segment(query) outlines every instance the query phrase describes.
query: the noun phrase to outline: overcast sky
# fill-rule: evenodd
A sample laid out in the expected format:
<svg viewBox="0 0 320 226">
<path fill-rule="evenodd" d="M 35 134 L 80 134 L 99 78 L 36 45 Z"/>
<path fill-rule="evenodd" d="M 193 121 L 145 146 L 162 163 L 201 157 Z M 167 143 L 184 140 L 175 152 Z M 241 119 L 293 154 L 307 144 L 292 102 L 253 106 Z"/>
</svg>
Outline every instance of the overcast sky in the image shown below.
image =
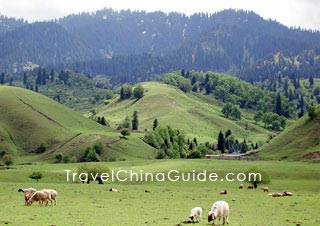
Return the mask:
<svg viewBox="0 0 320 226">
<path fill-rule="evenodd" d="M 275 19 L 279 22 L 288 26 L 300 26 L 304 28 L 320 30 L 320 0 L 231 0 L 0 0 L 0 14 L 27 19 L 29 21 L 44 20 L 62 17 L 71 13 L 86 12 L 92 12 L 106 7 L 116 9 L 142 9 L 148 11 L 153 11 L 160 10 L 166 12 L 175 11 L 190 14 L 197 12 L 214 12 L 229 8 L 253 10 L 264 18 L 268 18 Z"/>
</svg>

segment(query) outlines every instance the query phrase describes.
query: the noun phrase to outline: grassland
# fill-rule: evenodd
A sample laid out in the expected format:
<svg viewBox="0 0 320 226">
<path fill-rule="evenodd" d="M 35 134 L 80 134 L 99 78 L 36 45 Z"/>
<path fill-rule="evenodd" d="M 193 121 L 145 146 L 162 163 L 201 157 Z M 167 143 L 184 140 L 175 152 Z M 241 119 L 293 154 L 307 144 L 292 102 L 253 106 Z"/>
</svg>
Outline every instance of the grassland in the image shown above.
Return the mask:
<svg viewBox="0 0 320 226">
<path fill-rule="evenodd" d="M 213 202 L 222 199 L 230 203 L 230 225 L 261 226 L 277 226 L 306 225 L 315 226 L 320 224 L 319 211 L 319 180 L 318 165 L 300 162 L 261 161 L 257 162 L 206 160 L 152 160 L 150 161 L 131 161 L 107 163 L 102 163 L 115 170 L 124 169 L 137 171 L 142 170 L 146 172 L 164 172 L 174 169 L 184 172 L 208 170 L 223 176 L 228 172 L 236 173 L 252 167 L 259 167 L 271 175 L 271 184 L 268 185 L 272 192 L 290 191 L 294 193 L 293 197 L 272 198 L 262 191 L 260 186 L 257 190 L 238 189 L 239 182 L 228 182 L 224 181 L 210 182 L 136 182 L 132 183 L 114 182 L 103 185 L 66 182 L 65 169 L 76 170 L 79 164 L 50 164 L 40 163 L 28 166 L 23 165 L 0 171 L 0 224 L 15 225 L 99 225 L 118 226 L 127 225 L 131 226 L 144 225 L 172 226 L 177 224 L 186 225 L 180 222 L 187 220 L 190 209 L 196 206 L 201 206 L 204 210 L 202 220 L 198 225 L 208 225 L 205 217 Z M 54 188 L 59 192 L 58 206 L 39 207 L 36 203 L 29 207 L 24 206 L 23 194 L 17 192 L 19 187 Z M 29 173 L 39 170 L 43 172 L 44 178 L 37 183 L 28 178 Z M 228 189 L 228 195 L 224 196 L 219 195 L 219 190 Z M 107 192 L 110 187 L 117 188 L 120 192 L 116 193 Z M 150 193 L 145 193 L 145 190 L 150 190 Z"/>
<path fill-rule="evenodd" d="M 266 140 L 267 136 L 270 132 L 254 124 L 252 119 L 254 113 L 243 111 L 243 120 L 234 120 L 226 119 L 221 113 L 222 103 L 213 98 L 197 94 L 187 94 L 175 87 L 160 83 L 154 82 L 141 83 L 145 90 L 145 96 L 139 100 L 133 99 L 121 101 L 117 97 L 109 104 L 98 109 L 98 116 L 105 116 L 112 126 L 116 127 L 123 121 L 126 116 L 131 116 L 134 110 L 138 110 L 139 122 L 139 128 L 142 130 L 147 129 L 151 131 L 154 119 L 157 118 L 160 125 L 170 125 L 185 131 L 190 138 L 196 137 L 201 141 L 216 141 L 220 130 L 224 132 L 230 128 L 237 138 L 241 140 L 245 138 L 248 142 L 262 142 Z"/>
<path fill-rule="evenodd" d="M 266 144 L 259 149 L 259 155 L 264 158 L 269 159 L 282 159 L 295 160 L 308 159 L 307 154 L 316 152 L 319 153 L 320 149 L 320 104 L 316 109 L 316 117 L 311 121 L 308 115 L 306 115 L 298 120 L 272 140 L 267 144 Z M 313 161 L 319 161 L 319 157 L 314 159 L 310 158 Z"/>
</svg>

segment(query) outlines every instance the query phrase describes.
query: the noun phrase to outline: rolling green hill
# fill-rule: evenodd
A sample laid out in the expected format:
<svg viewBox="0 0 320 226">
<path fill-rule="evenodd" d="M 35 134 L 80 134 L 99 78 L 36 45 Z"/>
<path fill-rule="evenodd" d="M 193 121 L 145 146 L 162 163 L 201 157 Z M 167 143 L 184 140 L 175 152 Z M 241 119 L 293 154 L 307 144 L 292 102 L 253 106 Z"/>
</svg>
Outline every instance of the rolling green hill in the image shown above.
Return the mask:
<svg viewBox="0 0 320 226">
<path fill-rule="evenodd" d="M 259 149 L 259 154 L 262 158 L 267 159 L 277 159 L 300 160 L 302 159 L 315 161 L 319 161 L 320 147 L 320 105 L 318 105 L 316 109 L 316 118 L 311 121 L 307 113 L 305 116 L 298 120 L 289 127 L 275 138 L 271 140 L 269 144 L 266 144 Z"/>
<path fill-rule="evenodd" d="M 131 116 L 134 110 L 138 110 L 139 124 L 139 130 L 147 129 L 151 131 L 154 119 L 157 118 L 160 125 L 169 125 L 175 128 L 185 131 L 190 138 L 196 137 L 201 141 L 216 141 L 220 130 L 224 132 L 230 128 L 237 138 L 241 140 L 245 137 L 248 142 L 255 142 L 264 141 L 270 132 L 254 124 L 252 119 L 253 113 L 243 111 L 243 119 L 236 121 L 224 118 L 221 113 L 222 103 L 210 97 L 194 93 L 190 93 L 186 94 L 176 87 L 156 82 L 141 83 L 145 90 L 144 97 L 138 100 L 134 99 L 120 101 L 120 99 L 116 98 L 106 106 L 101 107 L 98 111 L 98 116 L 105 116 L 107 120 L 113 127 L 117 127 L 124 120 L 126 116 Z"/>
<path fill-rule="evenodd" d="M 105 161 L 112 155 L 117 157 L 140 158 L 147 158 L 153 150 L 134 135 L 127 140 L 119 140 L 119 133 L 114 131 L 108 127 L 104 127 L 84 117 L 79 113 L 64 106 L 44 96 L 34 92 L 20 88 L 4 86 L 0 86 L 0 150 L 17 156 L 22 155 L 36 156 L 36 159 L 52 159 L 55 153 L 59 151 L 80 158 L 84 151 L 85 147 L 99 141 L 103 143 L 106 148 L 106 152 L 102 156 Z M 44 153 L 38 154 L 40 146 L 48 147 Z M 127 147 L 134 147 L 130 149 Z"/>
</svg>

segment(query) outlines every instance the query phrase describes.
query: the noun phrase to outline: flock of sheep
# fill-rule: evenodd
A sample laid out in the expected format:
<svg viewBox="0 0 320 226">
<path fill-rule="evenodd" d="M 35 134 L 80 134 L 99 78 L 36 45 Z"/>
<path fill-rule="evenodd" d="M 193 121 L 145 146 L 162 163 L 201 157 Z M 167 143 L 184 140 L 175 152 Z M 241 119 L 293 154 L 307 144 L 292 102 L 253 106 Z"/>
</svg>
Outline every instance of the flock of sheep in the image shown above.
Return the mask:
<svg viewBox="0 0 320 226">
<path fill-rule="evenodd" d="M 218 218 L 219 220 L 219 226 L 221 223 L 221 217 L 222 219 L 222 225 L 229 224 L 229 204 L 225 201 L 218 201 L 214 203 L 213 204 L 208 214 L 208 222 L 209 222 L 213 221 L 213 225 L 214 224 L 214 220 Z M 202 213 L 202 208 L 200 207 L 195 207 L 193 208 L 192 208 L 189 216 L 191 220 L 192 223 L 199 222 L 200 222 L 201 217 Z M 282 193 L 273 193 L 267 194 L 270 196 L 274 197 L 293 196 L 293 192 L 284 192 Z M 218 194 L 223 195 L 227 195 L 228 191 L 225 189 Z M 252 190 L 252 189 L 256 189 L 257 187 L 252 185 L 248 185 L 247 189 Z M 263 192 L 269 192 L 269 188 L 268 187 L 264 187 L 262 188 Z M 243 189 L 243 184 L 240 184 L 239 189 Z"/>
<path fill-rule="evenodd" d="M 50 201 L 52 206 L 57 204 L 57 199 L 58 193 L 56 190 L 50 189 L 43 189 L 39 191 L 33 188 L 21 189 L 22 188 L 18 189 L 18 192 L 22 192 L 24 193 L 25 205 L 27 206 L 31 206 L 34 201 L 39 202 L 39 205 L 43 205 L 44 202 L 46 202 L 46 206 L 47 206 L 49 201 Z"/>
</svg>

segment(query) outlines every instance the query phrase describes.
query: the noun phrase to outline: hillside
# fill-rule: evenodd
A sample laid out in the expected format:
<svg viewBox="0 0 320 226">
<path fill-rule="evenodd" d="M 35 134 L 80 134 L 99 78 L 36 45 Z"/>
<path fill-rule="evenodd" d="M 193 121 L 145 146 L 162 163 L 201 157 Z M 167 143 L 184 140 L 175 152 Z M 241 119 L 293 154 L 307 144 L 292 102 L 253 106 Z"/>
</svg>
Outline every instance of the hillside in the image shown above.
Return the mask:
<svg viewBox="0 0 320 226">
<path fill-rule="evenodd" d="M 244 138 L 249 142 L 253 142 L 265 141 L 270 132 L 260 127 L 253 124 L 252 113 L 243 111 L 244 117 L 241 121 L 230 120 L 223 117 L 221 113 L 222 103 L 212 98 L 206 96 L 193 93 L 186 94 L 177 88 L 169 85 L 154 82 L 141 83 L 145 90 L 145 96 L 139 100 L 133 99 L 120 101 L 119 98 L 115 98 L 111 103 L 98 109 L 98 116 L 105 116 L 107 120 L 113 127 L 117 127 L 124 120 L 126 116 L 131 116 L 134 110 L 138 110 L 139 124 L 139 130 L 152 130 L 153 122 L 156 117 L 159 121 L 159 125 L 169 125 L 175 128 L 185 131 L 190 138 L 197 137 L 201 142 L 208 141 L 212 142 L 216 140 L 220 130 L 224 132 L 231 129 L 236 138 L 243 140 Z M 246 123 L 249 126 L 246 128 Z"/>
<path fill-rule="evenodd" d="M 319 159 L 320 141 L 320 105 L 318 105 L 316 109 L 316 118 L 311 121 L 307 114 L 303 117 L 298 120 L 275 138 L 271 140 L 269 144 L 266 144 L 259 149 L 259 157 L 266 159 L 275 159 L 279 160 L 283 159 L 294 160 L 302 160 L 300 159 L 309 160 L 313 160 L 317 161 Z"/>
<path fill-rule="evenodd" d="M 18 156 L 21 155 L 28 155 L 35 156 L 36 159 L 52 159 L 57 151 L 75 156 L 79 159 L 82 157 L 85 147 L 99 141 L 106 147 L 106 151 L 102 157 L 106 161 L 112 154 L 118 157 L 145 158 L 152 153 L 152 149 L 143 143 L 140 139 L 133 137 L 125 141 L 119 139 L 119 134 L 107 127 L 104 127 L 88 119 L 84 118 L 81 114 L 70 109 L 40 94 L 20 88 L 4 86 L 0 86 L 0 116 L 0 135 L 1 139 L 0 143 L 1 151 Z M 40 150 L 41 146 L 47 146 L 46 150 Z M 128 146 L 134 147 L 129 151 Z"/>
</svg>

